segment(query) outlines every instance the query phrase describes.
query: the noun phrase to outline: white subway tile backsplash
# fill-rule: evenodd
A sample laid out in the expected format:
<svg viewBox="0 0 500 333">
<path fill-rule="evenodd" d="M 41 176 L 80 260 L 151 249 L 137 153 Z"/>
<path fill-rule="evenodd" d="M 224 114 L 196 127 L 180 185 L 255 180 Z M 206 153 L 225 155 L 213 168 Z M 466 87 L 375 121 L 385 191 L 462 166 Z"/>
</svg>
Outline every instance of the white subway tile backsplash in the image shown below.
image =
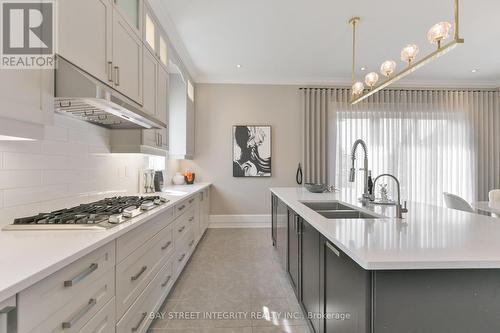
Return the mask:
<svg viewBox="0 0 500 333">
<path fill-rule="evenodd" d="M 49 141 L 44 141 L 41 145 L 41 150 L 42 154 L 55 155 L 65 155 L 82 156 L 86 155 L 88 151 L 88 147 L 86 144 L 73 142 Z"/>
<path fill-rule="evenodd" d="M 54 199 L 63 198 L 68 195 L 68 184 L 62 185 L 53 185 L 34 187 L 25 188 L 11 189 L 4 190 L 4 206 L 9 207 L 28 204 L 37 203 Z"/>
<path fill-rule="evenodd" d="M 44 140 L 29 142 L 0 142 L 0 225 L 11 223 L 14 218 L 55 210 L 101 199 L 106 197 L 136 193 L 138 189 L 139 170 L 145 166 L 145 155 L 123 154 L 110 154 L 110 132 L 106 129 L 61 115 L 55 114 L 53 126 L 45 126 Z"/>
<path fill-rule="evenodd" d="M 0 141 L 0 152 L 5 152 L 28 153 L 40 153 L 41 149 L 41 145 L 40 141 Z"/>
<path fill-rule="evenodd" d="M 27 170 L 42 169 L 40 170 L 49 169 L 65 169 L 68 162 L 68 157 L 63 156 L 49 155 L 36 154 L 16 153 L 4 153 L 4 169 L 15 170 Z"/>
<path fill-rule="evenodd" d="M 68 139 L 68 128 L 57 126 L 45 126 L 44 131 L 44 140 L 61 141 L 67 141 Z"/>
<path fill-rule="evenodd" d="M 0 170 L 0 189 L 16 188 L 23 187 L 30 187 L 34 186 L 41 185 L 41 170 Z"/>
<path fill-rule="evenodd" d="M 70 184 L 76 182 L 84 182 L 88 180 L 88 170 L 42 170 L 41 173 L 42 184 L 45 185 L 66 184 Z"/>
</svg>

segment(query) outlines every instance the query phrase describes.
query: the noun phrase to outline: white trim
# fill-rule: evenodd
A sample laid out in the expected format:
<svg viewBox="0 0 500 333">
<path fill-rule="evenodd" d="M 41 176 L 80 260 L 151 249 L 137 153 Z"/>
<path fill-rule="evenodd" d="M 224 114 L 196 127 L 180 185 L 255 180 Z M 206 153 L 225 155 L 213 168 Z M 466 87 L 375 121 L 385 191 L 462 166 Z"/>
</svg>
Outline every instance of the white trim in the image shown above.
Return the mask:
<svg viewBox="0 0 500 333">
<path fill-rule="evenodd" d="M 271 228 L 271 215 L 209 215 L 209 228 Z"/>
<path fill-rule="evenodd" d="M 194 79 L 197 84 L 226 84 L 230 85 L 234 84 L 238 85 L 290 85 L 307 86 L 336 87 L 350 87 L 351 83 L 349 79 L 341 78 L 330 78 L 326 77 L 308 78 L 285 79 L 281 78 L 243 79 L 239 79 L 232 76 L 199 76 Z M 455 80 L 451 81 L 441 80 L 411 80 L 405 79 L 405 81 L 395 83 L 390 87 L 399 88 L 420 88 L 424 87 L 441 88 L 495 88 L 499 86 L 500 82 L 493 81 Z"/>
</svg>

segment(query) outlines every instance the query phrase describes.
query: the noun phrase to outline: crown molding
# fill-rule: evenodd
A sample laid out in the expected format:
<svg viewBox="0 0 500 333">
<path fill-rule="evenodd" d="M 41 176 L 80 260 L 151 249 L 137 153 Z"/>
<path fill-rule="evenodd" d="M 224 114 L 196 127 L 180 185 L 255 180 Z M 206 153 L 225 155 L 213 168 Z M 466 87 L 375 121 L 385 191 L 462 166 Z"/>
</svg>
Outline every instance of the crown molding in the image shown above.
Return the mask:
<svg viewBox="0 0 500 333">
<path fill-rule="evenodd" d="M 252 79 L 236 78 L 228 76 L 201 76 L 197 78 L 196 83 L 201 84 L 230 84 L 253 85 L 279 85 L 302 86 L 341 87 L 351 87 L 351 81 L 347 78 L 306 78 L 286 79 L 278 78 Z M 388 88 L 448 88 L 479 88 L 494 89 L 500 87 L 500 82 L 490 81 L 458 81 L 444 80 L 440 81 L 434 80 L 404 80 L 392 85 Z"/>
</svg>

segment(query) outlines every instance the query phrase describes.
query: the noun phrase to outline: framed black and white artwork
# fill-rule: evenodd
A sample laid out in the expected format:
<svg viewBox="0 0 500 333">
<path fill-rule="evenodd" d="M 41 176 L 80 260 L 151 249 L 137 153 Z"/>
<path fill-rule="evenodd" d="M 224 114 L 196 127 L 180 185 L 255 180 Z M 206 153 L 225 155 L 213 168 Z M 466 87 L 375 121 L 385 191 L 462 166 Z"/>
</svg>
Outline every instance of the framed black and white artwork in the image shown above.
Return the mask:
<svg viewBox="0 0 500 333">
<path fill-rule="evenodd" d="M 238 125 L 233 127 L 233 177 L 271 177 L 271 126 L 256 126 L 250 125 L 246 126 Z"/>
</svg>

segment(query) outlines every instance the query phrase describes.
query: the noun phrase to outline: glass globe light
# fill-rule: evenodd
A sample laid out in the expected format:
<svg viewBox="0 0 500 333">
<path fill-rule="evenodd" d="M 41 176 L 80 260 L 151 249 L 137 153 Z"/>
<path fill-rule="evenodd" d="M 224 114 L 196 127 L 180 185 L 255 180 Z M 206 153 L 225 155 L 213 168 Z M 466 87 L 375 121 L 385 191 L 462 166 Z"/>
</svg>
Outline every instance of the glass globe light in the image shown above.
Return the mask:
<svg viewBox="0 0 500 333">
<path fill-rule="evenodd" d="M 395 71 L 396 66 L 396 62 L 392 60 L 387 60 L 381 64 L 380 71 L 380 73 L 386 77 L 390 77 Z"/>
<path fill-rule="evenodd" d="M 355 95 L 359 95 L 363 93 L 364 88 L 364 84 L 362 82 L 358 81 L 359 82 L 354 83 L 352 87 L 352 94 Z"/>
<path fill-rule="evenodd" d="M 427 38 L 430 43 L 433 44 L 438 44 L 439 49 L 441 46 L 441 41 L 449 37 L 451 28 L 451 24 L 447 22 L 440 22 L 431 27 L 427 34 Z"/>
<path fill-rule="evenodd" d="M 413 44 L 410 44 L 403 48 L 403 49 L 401 52 L 401 60 L 406 62 L 410 65 L 411 63 L 415 58 L 419 51 L 419 49 L 417 45 Z"/>
<path fill-rule="evenodd" d="M 379 77 L 377 73 L 373 72 L 369 72 L 365 77 L 365 82 L 368 87 L 373 88 L 378 81 Z"/>
</svg>

